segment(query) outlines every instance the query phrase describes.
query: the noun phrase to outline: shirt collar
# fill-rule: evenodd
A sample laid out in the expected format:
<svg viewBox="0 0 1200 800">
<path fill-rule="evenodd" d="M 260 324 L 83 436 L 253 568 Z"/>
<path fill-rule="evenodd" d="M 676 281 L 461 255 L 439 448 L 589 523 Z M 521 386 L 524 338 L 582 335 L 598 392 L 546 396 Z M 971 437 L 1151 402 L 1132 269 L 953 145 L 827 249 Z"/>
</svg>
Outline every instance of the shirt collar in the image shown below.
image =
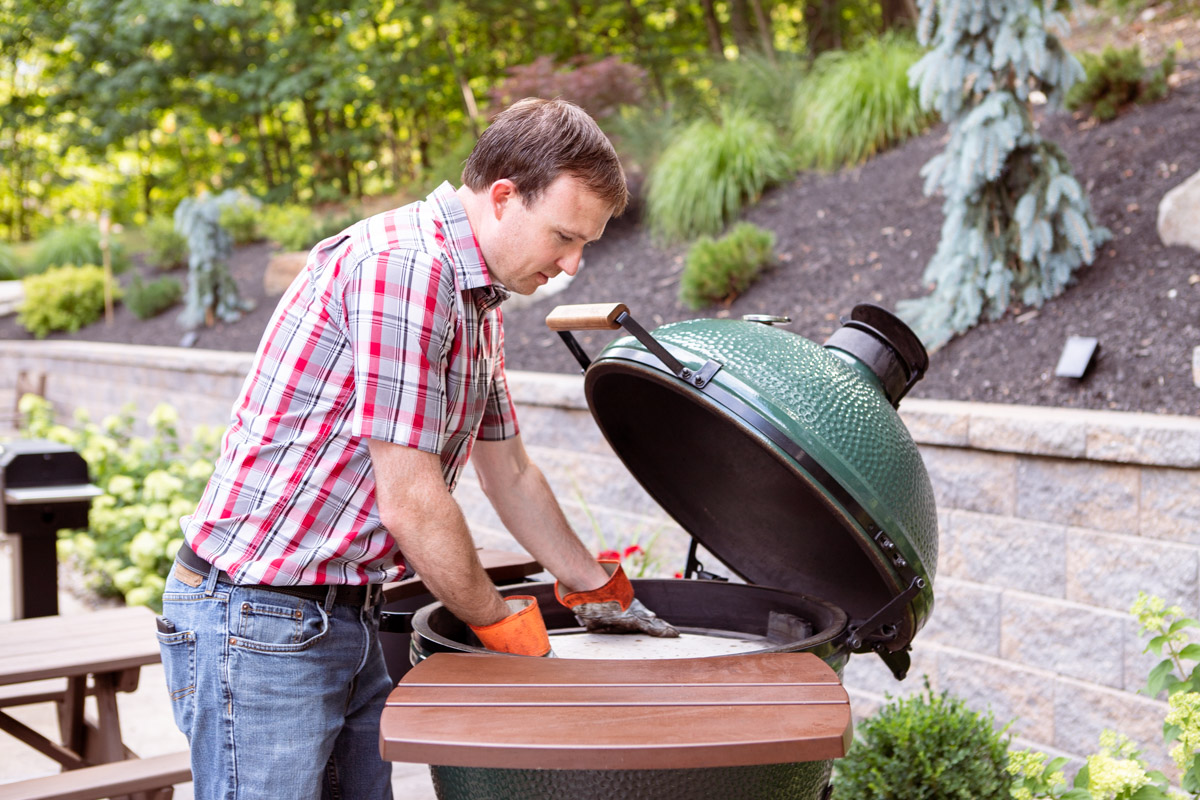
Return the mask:
<svg viewBox="0 0 1200 800">
<path fill-rule="evenodd" d="M 453 262 L 459 287 L 462 291 L 471 290 L 476 303 L 482 310 L 490 310 L 508 298 L 510 293 L 503 285 L 491 279 L 478 242 L 469 223 L 465 208 L 450 182 L 444 182 L 426 198 L 426 202 L 433 204 L 439 212 L 433 216 L 443 235 L 448 252 Z"/>
</svg>

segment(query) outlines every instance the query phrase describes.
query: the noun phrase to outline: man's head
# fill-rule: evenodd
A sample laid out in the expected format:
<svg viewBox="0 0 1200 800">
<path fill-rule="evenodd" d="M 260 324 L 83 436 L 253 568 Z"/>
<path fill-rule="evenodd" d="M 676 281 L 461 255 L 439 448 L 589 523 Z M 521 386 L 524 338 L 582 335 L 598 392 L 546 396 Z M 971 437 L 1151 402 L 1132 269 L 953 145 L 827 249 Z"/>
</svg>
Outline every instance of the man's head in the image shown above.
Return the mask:
<svg viewBox="0 0 1200 800">
<path fill-rule="evenodd" d="M 610 142 L 592 118 L 578 106 L 565 101 L 528 98 L 518 102 L 499 114 L 481 136 L 466 163 L 462 176 L 463 183 L 475 192 L 485 192 L 497 179 L 511 180 L 527 204 L 535 203 L 555 179 L 564 174 L 572 176 L 607 205 L 612 216 L 621 215 L 628 201 L 628 190 L 619 160 Z"/>
<path fill-rule="evenodd" d="M 500 114 L 480 138 L 463 171 L 464 187 L 459 190 L 492 278 L 518 294 L 529 294 L 560 272 L 574 274 L 580 262 L 584 245 L 599 238 L 611 216 L 624 210 L 628 194 L 621 166 L 610 143 L 592 119 L 578 107 L 563 101 L 523 100 Z"/>
</svg>

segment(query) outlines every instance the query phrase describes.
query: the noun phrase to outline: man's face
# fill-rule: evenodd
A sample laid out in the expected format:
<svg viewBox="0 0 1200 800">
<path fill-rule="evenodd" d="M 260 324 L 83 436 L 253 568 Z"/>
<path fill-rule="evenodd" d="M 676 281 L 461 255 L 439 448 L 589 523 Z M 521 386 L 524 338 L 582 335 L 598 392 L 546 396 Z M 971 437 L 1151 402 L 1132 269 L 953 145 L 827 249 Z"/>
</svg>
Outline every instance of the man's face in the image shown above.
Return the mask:
<svg viewBox="0 0 1200 800">
<path fill-rule="evenodd" d="M 573 176 L 561 175 L 553 181 L 535 202 L 527 204 L 509 181 L 499 181 L 492 186 L 490 197 L 494 224 L 487 241 L 481 241 L 488 269 L 493 279 L 515 293 L 527 295 L 561 272 L 574 275 L 579 266 L 585 244 L 600 238 L 611 215 L 609 206 Z"/>
</svg>

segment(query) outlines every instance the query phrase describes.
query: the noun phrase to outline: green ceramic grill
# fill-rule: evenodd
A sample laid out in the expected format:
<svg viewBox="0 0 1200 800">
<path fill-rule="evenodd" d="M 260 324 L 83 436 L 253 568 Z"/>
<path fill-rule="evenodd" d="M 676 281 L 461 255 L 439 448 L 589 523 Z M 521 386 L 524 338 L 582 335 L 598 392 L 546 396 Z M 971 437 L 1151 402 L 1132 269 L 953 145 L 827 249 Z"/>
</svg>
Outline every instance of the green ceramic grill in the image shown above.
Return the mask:
<svg viewBox="0 0 1200 800">
<path fill-rule="evenodd" d="M 641 485 L 693 538 L 685 577 L 701 580 L 634 580 L 637 597 L 678 626 L 754 633 L 779 615 L 812 623 L 798 639 L 783 638 L 766 650 L 815 654 L 839 675 L 850 653 L 876 652 L 900 679 L 908 670 L 910 642 L 932 613 L 938 525 L 931 484 L 917 448 L 895 410 L 901 399 L 926 370 L 929 360 L 920 342 L 902 322 L 878 306 L 860 305 L 822 346 L 773 325 L 786 319 L 770 317 L 684 321 L 645 331 L 622 304 L 557 307 L 547 318 L 582 366 L 588 407 L 609 443 Z M 593 797 L 602 794 L 631 797 L 741 797 L 816 800 L 828 797 L 831 760 L 676 770 L 432 767 L 439 797 Z M 435 603 L 414 615 L 413 663 L 439 651 L 486 653 L 447 609 Z M 552 584 L 525 584 L 502 591 L 538 596 L 550 630 L 574 626 L 570 613 L 553 603 Z M 628 331 L 591 361 L 570 332 L 619 328 Z M 747 583 L 721 582 L 697 560 L 699 544 Z"/>
<path fill-rule="evenodd" d="M 850 620 L 844 640 L 849 651 L 878 653 L 900 678 L 907 672 L 909 643 L 931 614 L 937 553 L 937 520 L 932 487 L 916 446 L 895 409 L 928 367 L 928 358 L 919 340 L 904 323 L 877 305 L 860 305 L 823 346 L 773 325 L 780 318 L 756 317 L 740 320 L 693 320 L 661 326 L 650 333 L 637 324 L 623 304 L 557 307 L 547 319 L 583 366 L 588 407 L 613 449 L 651 496 L 703 546 L 747 582 L 805 593 L 843 608 Z M 614 340 L 592 362 L 574 340 L 571 330 L 625 328 L 631 335 Z M 693 554 L 688 573 L 698 571 Z"/>
</svg>

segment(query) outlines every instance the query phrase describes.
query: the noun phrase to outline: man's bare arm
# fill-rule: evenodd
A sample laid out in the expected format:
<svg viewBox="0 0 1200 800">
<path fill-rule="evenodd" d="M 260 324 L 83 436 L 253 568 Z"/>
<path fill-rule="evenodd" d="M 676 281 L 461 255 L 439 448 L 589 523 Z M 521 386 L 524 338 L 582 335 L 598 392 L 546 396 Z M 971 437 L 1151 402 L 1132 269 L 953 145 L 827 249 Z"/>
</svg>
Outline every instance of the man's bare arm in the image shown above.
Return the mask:
<svg viewBox="0 0 1200 800">
<path fill-rule="evenodd" d="M 610 578 L 572 530 L 540 469 L 529 458 L 519 436 L 500 441 L 476 440 L 471 458 L 484 492 L 507 528 L 522 546 L 563 584 L 574 590 L 589 590 L 603 585 Z"/>
<path fill-rule="evenodd" d="M 397 542 L 406 559 L 434 595 L 458 618 L 471 625 L 488 625 L 512 614 L 482 567 L 462 512 L 445 485 L 438 456 L 415 449 L 371 439 L 368 443 L 375 475 L 377 501 L 382 522 Z"/>
</svg>

